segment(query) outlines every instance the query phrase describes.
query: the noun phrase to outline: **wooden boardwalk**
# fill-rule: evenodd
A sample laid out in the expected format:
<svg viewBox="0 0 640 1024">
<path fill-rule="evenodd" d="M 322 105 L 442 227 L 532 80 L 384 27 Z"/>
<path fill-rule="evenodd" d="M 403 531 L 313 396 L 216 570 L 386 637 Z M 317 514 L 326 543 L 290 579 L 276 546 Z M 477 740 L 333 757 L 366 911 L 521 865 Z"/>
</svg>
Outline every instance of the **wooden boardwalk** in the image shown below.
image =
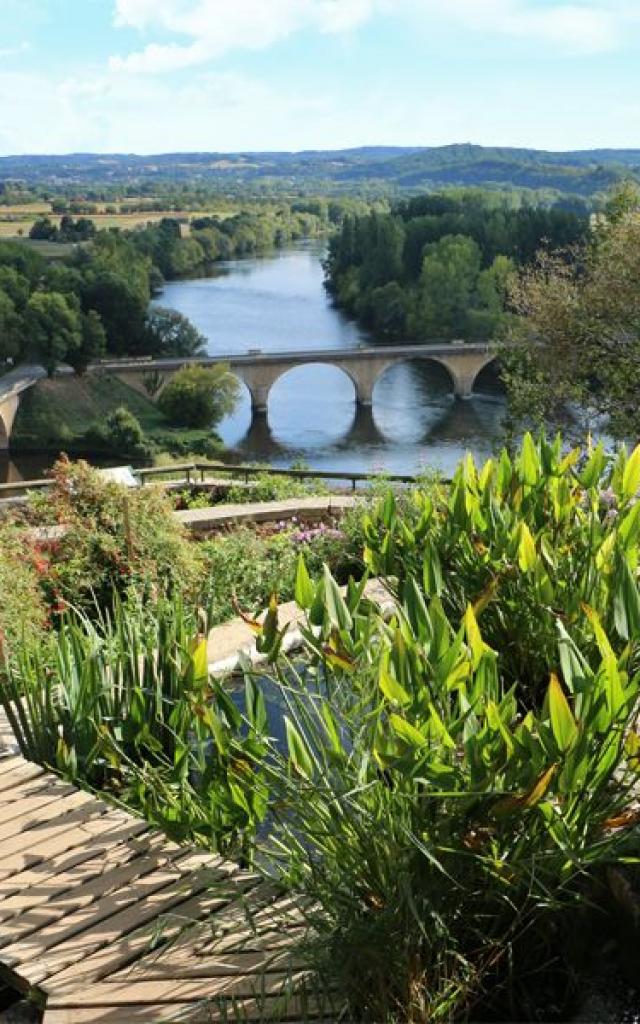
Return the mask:
<svg viewBox="0 0 640 1024">
<path fill-rule="evenodd" d="M 304 1020 L 321 1016 L 318 1001 L 306 998 L 306 973 L 296 964 L 294 950 L 303 930 L 302 916 L 295 904 L 258 875 L 196 848 L 176 845 L 141 820 L 57 778 L 10 749 L 13 739 L 4 715 L 0 714 L 0 978 L 44 1006 L 44 1024 L 128 1024 L 169 1021 Z"/>
</svg>

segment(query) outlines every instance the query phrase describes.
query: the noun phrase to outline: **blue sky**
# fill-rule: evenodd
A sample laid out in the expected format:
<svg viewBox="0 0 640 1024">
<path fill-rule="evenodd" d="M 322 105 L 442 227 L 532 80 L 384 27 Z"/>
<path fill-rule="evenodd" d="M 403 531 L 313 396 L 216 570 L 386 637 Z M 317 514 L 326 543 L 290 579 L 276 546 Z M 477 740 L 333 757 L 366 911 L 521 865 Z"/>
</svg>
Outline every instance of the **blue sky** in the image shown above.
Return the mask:
<svg viewBox="0 0 640 1024">
<path fill-rule="evenodd" d="M 0 0 L 0 154 L 85 151 L 154 153 L 167 151 L 332 148 L 369 144 L 434 145 L 458 142 L 550 148 L 640 147 L 640 0 Z"/>
</svg>

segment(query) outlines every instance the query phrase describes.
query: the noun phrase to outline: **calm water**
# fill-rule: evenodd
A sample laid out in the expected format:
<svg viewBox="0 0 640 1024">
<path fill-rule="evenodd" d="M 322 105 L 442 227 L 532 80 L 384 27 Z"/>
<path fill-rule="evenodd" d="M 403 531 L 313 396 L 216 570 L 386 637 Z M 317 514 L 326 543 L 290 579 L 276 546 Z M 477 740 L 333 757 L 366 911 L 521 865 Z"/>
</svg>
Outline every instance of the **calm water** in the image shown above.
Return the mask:
<svg viewBox="0 0 640 1024">
<path fill-rule="evenodd" d="M 230 460 L 268 461 L 283 467 L 300 458 L 316 468 L 414 473 L 430 466 L 449 473 L 467 449 L 479 456 L 489 455 L 499 434 L 504 402 L 495 374 L 489 368 L 479 377 L 474 397 L 461 403 L 450 396 L 447 373 L 435 364 L 414 362 L 391 367 L 377 382 L 372 409 L 357 408 L 352 383 L 340 370 L 324 365 L 303 366 L 291 371 L 277 381 L 270 394 L 268 414 L 252 418 L 248 393 L 244 390 L 236 412 L 219 426 L 220 434 L 231 449 Z M 230 261 L 216 267 L 214 276 L 168 283 L 158 302 L 186 314 L 208 338 L 210 354 L 234 354 L 256 347 L 266 352 L 314 348 L 327 350 L 375 344 L 375 339 L 340 314 L 331 304 L 323 287 L 322 244 L 304 244 L 264 258 Z M 40 477 L 53 459 L 48 456 L 16 456 L 11 460 L 0 458 L 0 481 Z"/>
<path fill-rule="evenodd" d="M 253 418 L 246 390 L 236 411 L 220 425 L 219 431 L 236 458 L 285 465 L 302 458 L 313 467 L 350 470 L 384 470 L 411 473 L 430 466 L 449 472 L 467 449 L 482 457 L 490 453 L 499 433 L 504 404 L 498 380 L 489 369 L 480 376 L 475 396 L 461 403 L 450 396 L 446 371 L 432 363 L 406 363 L 389 369 L 377 382 L 372 409 L 356 408 L 353 384 L 340 370 L 320 364 L 296 368 L 277 380 L 270 394 L 268 415 Z M 209 354 L 234 354 L 256 347 L 265 352 L 317 348 L 333 349 L 374 344 L 375 340 L 333 308 L 323 287 L 322 246 L 313 244 L 299 246 L 265 258 L 230 261 L 217 267 L 214 277 L 168 283 L 158 302 L 187 315 L 209 340 Z"/>
</svg>

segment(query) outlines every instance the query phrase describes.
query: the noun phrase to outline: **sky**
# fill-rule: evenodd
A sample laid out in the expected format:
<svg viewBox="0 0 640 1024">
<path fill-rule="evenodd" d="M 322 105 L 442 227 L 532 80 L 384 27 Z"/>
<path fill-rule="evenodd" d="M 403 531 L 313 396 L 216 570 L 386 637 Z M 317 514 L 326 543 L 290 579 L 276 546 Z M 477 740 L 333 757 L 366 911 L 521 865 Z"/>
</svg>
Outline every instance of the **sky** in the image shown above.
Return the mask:
<svg viewBox="0 0 640 1024">
<path fill-rule="evenodd" d="M 0 154 L 87 152 L 159 152 L 330 149 L 366 145 L 435 146 L 458 142 L 564 150 L 606 147 L 640 148 L 640 0 L 0 0 Z"/>
</svg>

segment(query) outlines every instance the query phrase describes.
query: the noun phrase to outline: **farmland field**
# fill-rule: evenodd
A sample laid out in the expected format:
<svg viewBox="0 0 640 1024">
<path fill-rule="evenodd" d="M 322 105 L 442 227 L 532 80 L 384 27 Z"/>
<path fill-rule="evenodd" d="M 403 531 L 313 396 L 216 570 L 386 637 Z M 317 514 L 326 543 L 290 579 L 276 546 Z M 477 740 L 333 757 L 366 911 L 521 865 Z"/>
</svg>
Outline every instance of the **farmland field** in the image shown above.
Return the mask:
<svg viewBox="0 0 640 1024">
<path fill-rule="evenodd" d="M 192 217 L 208 214 L 221 217 L 228 216 L 228 212 L 214 209 L 202 210 L 165 210 L 131 211 L 122 205 L 118 213 L 72 214 L 73 218 L 85 216 L 92 220 L 98 229 L 115 227 L 130 229 L 150 223 L 155 223 L 166 217 L 171 218 L 188 220 Z M 46 203 L 35 203 L 0 207 L 0 238 L 19 238 L 27 236 L 35 220 L 47 215 L 54 224 L 59 225 L 61 216 L 52 214 L 50 204 Z M 188 225 L 184 224 L 182 233 L 188 233 Z"/>
</svg>

